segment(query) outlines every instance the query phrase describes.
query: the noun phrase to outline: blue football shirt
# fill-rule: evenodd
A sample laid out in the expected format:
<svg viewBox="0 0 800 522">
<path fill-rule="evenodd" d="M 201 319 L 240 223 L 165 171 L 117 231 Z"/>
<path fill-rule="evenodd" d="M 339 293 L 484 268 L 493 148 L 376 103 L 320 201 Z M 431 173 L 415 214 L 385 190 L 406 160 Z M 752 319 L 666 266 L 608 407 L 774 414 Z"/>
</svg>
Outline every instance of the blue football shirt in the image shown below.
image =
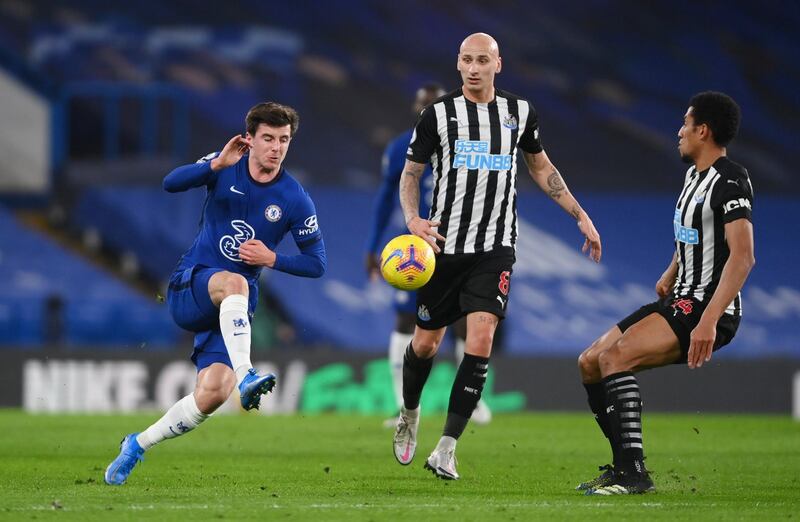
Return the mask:
<svg viewBox="0 0 800 522">
<path fill-rule="evenodd" d="M 291 233 L 301 253 L 294 256 L 278 254 L 273 269 L 304 277 L 320 277 L 324 271 L 326 263 L 324 244 L 313 201 L 298 181 L 282 168 L 274 179 L 266 183 L 258 182 L 249 175 L 247 154 L 236 164 L 214 173 L 209 163 L 220 153 L 212 153 L 195 163 L 174 169 L 164 180 L 164 189 L 172 193 L 205 186 L 207 193 L 198 234 L 189 250 L 181 257 L 177 269 L 183 269 L 198 265 L 222 269 L 243 275 L 252 285 L 257 281 L 262 267 L 245 264 L 239 257 L 238 246 L 250 239 L 258 239 L 273 251 L 286 234 Z"/>
</svg>

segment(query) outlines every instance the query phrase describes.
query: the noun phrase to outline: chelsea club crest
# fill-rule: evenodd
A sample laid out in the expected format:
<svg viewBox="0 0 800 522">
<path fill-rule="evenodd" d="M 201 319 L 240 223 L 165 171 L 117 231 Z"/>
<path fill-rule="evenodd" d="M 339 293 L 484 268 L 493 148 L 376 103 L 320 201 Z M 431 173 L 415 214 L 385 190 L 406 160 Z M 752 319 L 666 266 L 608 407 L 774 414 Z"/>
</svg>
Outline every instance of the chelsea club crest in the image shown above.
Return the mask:
<svg viewBox="0 0 800 522">
<path fill-rule="evenodd" d="M 271 222 L 276 222 L 280 220 L 282 216 L 282 211 L 280 207 L 274 204 L 268 206 L 265 210 L 265 217 Z"/>
</svg>

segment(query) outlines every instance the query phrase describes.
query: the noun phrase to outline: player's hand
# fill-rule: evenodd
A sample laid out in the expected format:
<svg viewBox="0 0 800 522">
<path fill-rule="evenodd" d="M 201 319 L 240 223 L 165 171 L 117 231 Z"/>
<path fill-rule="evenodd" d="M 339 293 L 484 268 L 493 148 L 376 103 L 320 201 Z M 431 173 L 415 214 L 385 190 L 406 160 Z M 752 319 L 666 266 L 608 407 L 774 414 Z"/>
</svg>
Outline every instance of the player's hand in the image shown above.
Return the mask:
<svg viewBox="0 0 800 522">
<path fill-rule="evenodd" d="M 584 254 L 588 252 L 589 258 L 599 264 L 602 254 L 602 247 L 599 234 L 590 218 L 584 212 L 584 216 L 577 222 L 579 229 L 586 239 L 581 249 Z"/>
<path fill-rule="evenodd" d="M 380 265 L 379 256 L 373 252 L 369 252 L 366 257 L 365 264 L 366 271 L 368 276 L 371 281 L 377 280 L 380 276 Z"/>
<path fill-rule="evenodd" d="M 438 254 L 441 250 L 436 243 L 436 240 L 445 241 L 445 238 L 437 232 L 436 227 L 440 226 L 440 222 L 423 219 L 417 216 L 410 219 L 407 224 L 408 229 L 411 233 L 420 237 L 433 247 L 434 252 Z"/>
<path fill-rule="evenodd" d="M 260 240 L 252 239 L 242 243 L 239 247 L 239 256 L 242 261 L 249 265 L 260 266 L 273 267 L 277 256 L 273 251 L 268 248 Z"/>
<path fill-rule="evenodd" d="M 231 166 L 237 163 L 250 148 L 250 140 L 240 135 L 236 135 L 230 139 L 218 156 L 211 161 L 211 166 L 212 170 L 217 171 Z"/>
<path fill-rule="evenodd" d="M 702 316 L 700 321 L 690 334 L 690 344 L 687 363 L 690 369 L 700 368 L 706 362 L 710 361 L 713 351 L 716 334 L 716 321 L 709 320 Z"/>
<path fill-rule="evenodd" d="M 670 294 L 674 287 L 675 281 L 675 275 L 671 274 L 667 271 L 660 277 L 656 284 L 655 288 L 658 296 L 661 298 L 665 297 Z"/>
</svg>

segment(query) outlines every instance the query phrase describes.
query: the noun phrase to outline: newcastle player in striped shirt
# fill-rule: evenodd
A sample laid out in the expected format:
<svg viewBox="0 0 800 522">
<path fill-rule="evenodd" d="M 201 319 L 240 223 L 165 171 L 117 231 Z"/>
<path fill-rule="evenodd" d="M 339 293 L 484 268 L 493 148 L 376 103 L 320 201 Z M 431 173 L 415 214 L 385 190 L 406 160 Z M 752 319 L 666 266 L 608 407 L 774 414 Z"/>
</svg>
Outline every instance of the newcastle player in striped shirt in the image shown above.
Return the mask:
<svg viewBox="0 0 800 522">
<path fill-rule="evenodd" d="M 414 129 L 408 129 L 390 142 L 385 149 L 382 165 L 382 180 L 375 206 L 367 246 L 366 267 L 370 279 L 380 278 L 380 260 L 379 255 L 381 238 L 398 201 L 397 196 L 400 180 L 405 164 L 407 151 Z M 388 355 L 392 385 L 399 410 L 403 403 L 402 394 L 402 373 L 405 350 L 412 339 L 416 320 L 416 292 L 396 290 L 393 303 L 396 314 L 396 326 L 390 337 Z M 445 94 L 444 88 L 435 83 L 428 83 L 418 89 L 412 109 L 415 117 L 419 116 L 423 109 Z M 422 191 L 420 201 L 420 214 L 429 212 L 433 186 L 432 170 L 427 166 L 421 179 Z M 454 350 L 456 365 L 460 364 L 464 354 L 466 327 L 465 321 L 461 320 L 453 325 L 455 337 Z M 484 401 L 480 400 L 472 416 L 472 420 L 479 424 L 488 424 L 491 419 L 491 411 Z M 396 428 L 396 417 L 392 416 L 383 423 L 386 428 Z"/>
<path fill-rule="evenodd" d="M 679 132 L 679 151 L 683 160 L 692 164 L 677 202 L 673 219 L 676 250 L 671 262 L 655 286 L 660 300 L 642 307 L 605 333 L 579 356 L 579 367 L 591 410 L 612 448 L 613 464 L 601 467 L 601 476 L 577 486 L 588 493 L 605 495 L 642 493 L 655 489 L 644 464 L 641 417 L 642 401 L 634 372 L 675 363 L 687 363 L 690 369 L 699 368 L 711 358 L 713 352 L 729 343 L 737 331 L 742 309 L 739 293 L 754 264 L 753 231 L 751 216 L 753 193 L 747 170 L 726 157 L 726 147 L 737 134 L 740 118 L 739 107 L 729 96 L 717 92 L 704 92 L 692 97 Z"/>
<path fill-rule="evenodd" d="M 437 253 L 436 269 L 429 283 L 418 291 L 415 335 L 405 352 L 403 368 L 403 403 L 394 438 L 394 455 L 405 466 L 414 458 L 420 414 L 420 397 L 447 326 L 466 315 L 467 333 L 465 352 L 451 390 L 447 418 L 441 439 L 424 466 L 443 479 L 458 479 L 455 457 L 456 441 L 463 432 L 481 396 L 486 377 L 495 329 L 505 314 L 515 253 L 514 246 L 517 234 L 516 197 L 516 152 L 521 148 L 531 177 L 552 199 L 573 216 L 586 239 L 583 248 L 598 263 L 601 256 L 601 241 L 593 223 L 566 187 L 561 176 L 541 146 L 536 112 L 528 101 L 494 87 L 494 76 L 502 70 L 497 42 L 488 34 L 478 33 L 465 38 L 460 48 L 456 65 L 464 82 L 461 88 L 436 100 L 420 117 L 412 137 L 400 183 L 400 200 L 409 231 L 429 242 Z M 428 162 L 433 166 L 434 188 L 429 220 L 419 216 L 420 179 Z"/>
</svg>

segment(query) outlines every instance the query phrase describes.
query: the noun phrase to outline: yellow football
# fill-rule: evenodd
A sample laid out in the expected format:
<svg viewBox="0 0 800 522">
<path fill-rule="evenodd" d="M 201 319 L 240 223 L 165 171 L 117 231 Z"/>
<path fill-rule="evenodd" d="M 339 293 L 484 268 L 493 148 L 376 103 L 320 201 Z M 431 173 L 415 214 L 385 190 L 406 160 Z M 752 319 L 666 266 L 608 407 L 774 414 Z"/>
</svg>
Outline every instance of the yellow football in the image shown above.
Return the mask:
<svg viewBox="0 0 800 522">
<path fill-rule="evenodd" d="M 393 287 L 403 290 L 415 290 L 423 286 L 430 280 L 435 268 L 435 255 L 432 247 L 426 241 L 415 235 L 408 234 L 398 236 L 389 241 L 382 251 L 380 259 L 381 272 L 385 280 Z"/>
</svg>

